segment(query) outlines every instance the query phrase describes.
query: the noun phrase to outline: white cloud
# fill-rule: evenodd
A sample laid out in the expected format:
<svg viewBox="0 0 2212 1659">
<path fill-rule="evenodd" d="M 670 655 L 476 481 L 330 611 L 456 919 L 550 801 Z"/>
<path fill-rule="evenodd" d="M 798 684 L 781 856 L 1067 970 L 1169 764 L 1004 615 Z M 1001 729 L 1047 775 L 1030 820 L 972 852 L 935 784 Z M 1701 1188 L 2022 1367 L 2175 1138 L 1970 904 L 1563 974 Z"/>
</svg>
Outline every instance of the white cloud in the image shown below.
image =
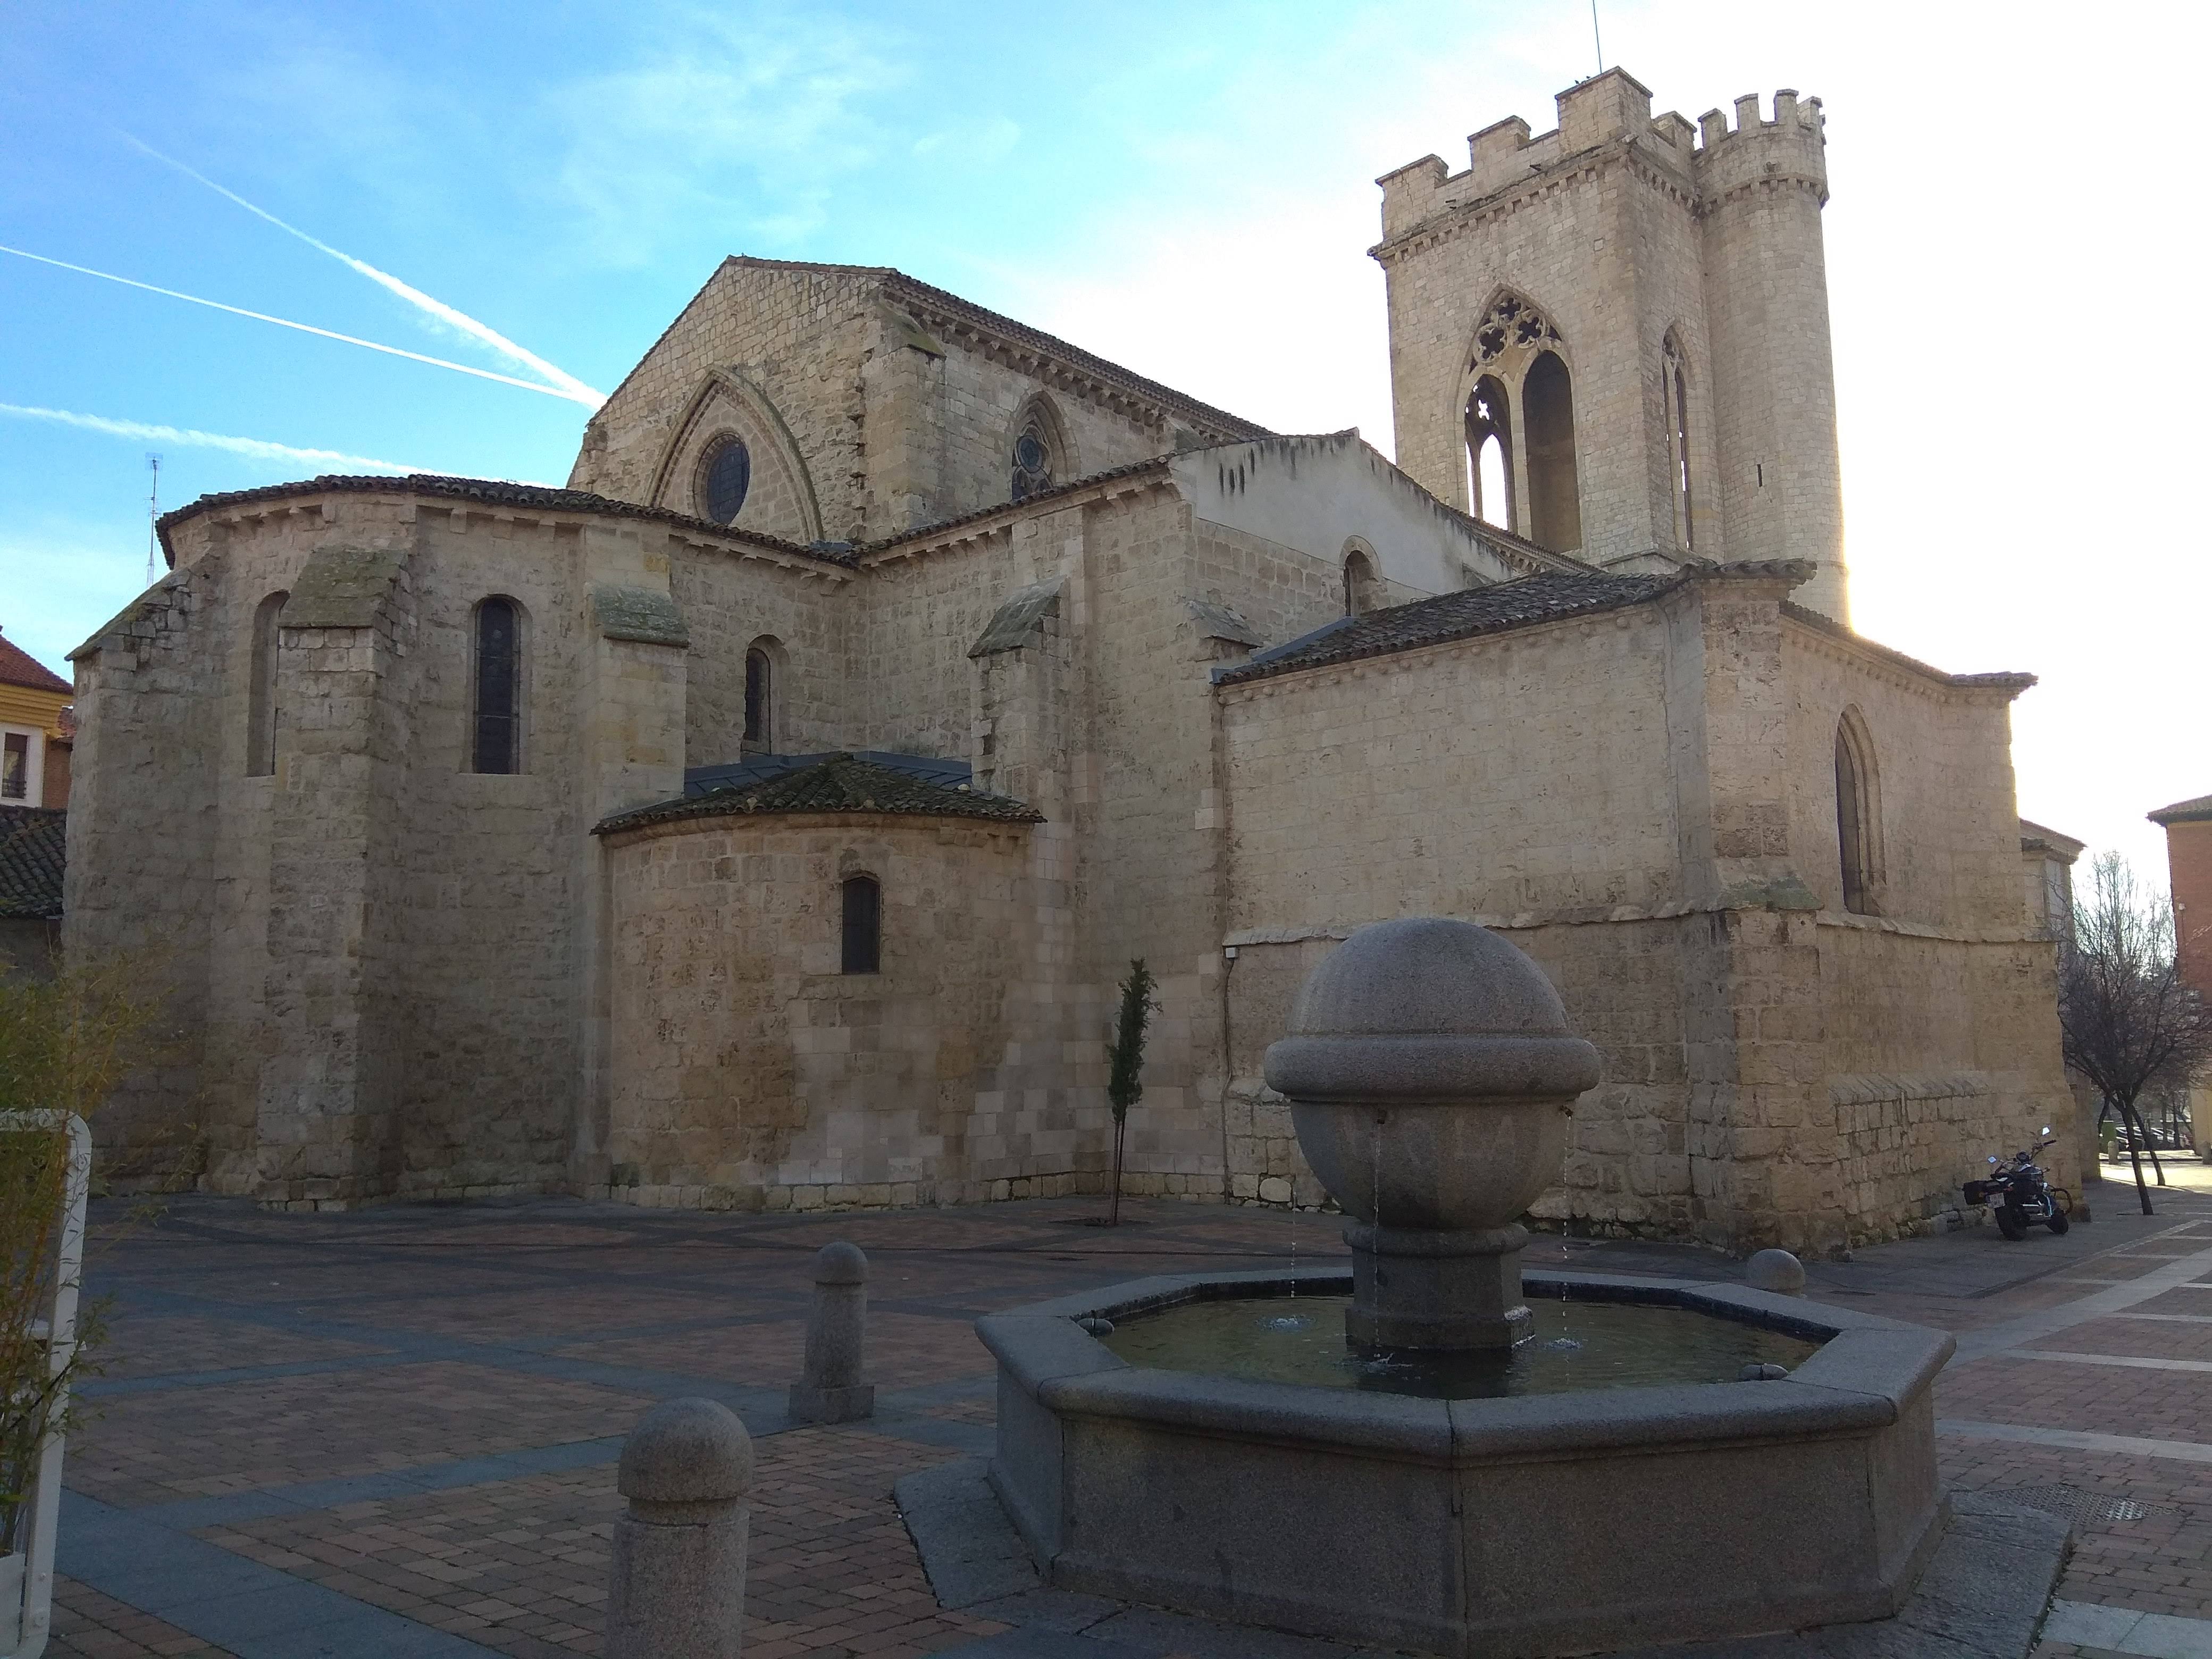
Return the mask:
<svg viewBox="0 0 2212 1659">
<path fill-rule="evenodd" d="M 875 161 L 885 142 L 868 113 L 868 100 L 902 83 L 910 74 L 881 31 L 865 33 L 824 11 L 764 8 L 739 15 L 688 9 L 656 21 L 652 39 L 635 63 L 566 83 L 547 94 L 546 107 L 562 135 L 563 151 L 550 185 L 586 222 L 596 257 L 610 265 L 648 265 L 661 242 L 706 222 L 785 246 L 823 225 L 835 182 Z"/>
<path fill-rule="evenodd" d="M 604 394 L 464 313 L 419 290 L 398 278 L 307 233 L 125 131 L 120 135 L 140 151 L 181 173 L 303 243 L 342 263 L 390 292 L 455 337 L 487 346 L 501 359 L 535 372 L 569 398 L 595 410 L 605 402 Z"/>
<path fill-rule="evenodd" d="M 218 450 L 253 459 L 287 464 L 334 465 L 397 473 L 433 472 L 438 470 L 322 448 L 293 446 L 270 441 L 209 433 L 191 428 L 112 418 L 37 406 L 0 403 L 0 415 L 58 424 L 118 438 Z"/>
</svg>

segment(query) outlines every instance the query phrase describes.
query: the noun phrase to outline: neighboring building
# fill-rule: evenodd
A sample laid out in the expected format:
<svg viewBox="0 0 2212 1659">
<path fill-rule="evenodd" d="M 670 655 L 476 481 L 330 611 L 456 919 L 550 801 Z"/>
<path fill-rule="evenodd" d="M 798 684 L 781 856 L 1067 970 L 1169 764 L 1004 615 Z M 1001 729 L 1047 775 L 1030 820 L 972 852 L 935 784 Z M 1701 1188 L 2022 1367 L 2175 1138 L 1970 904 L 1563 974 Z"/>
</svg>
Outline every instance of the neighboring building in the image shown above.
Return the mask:
<svg viewBox="0 0 2212 1659">
<path fill-rule="evenodd" d="M 1593 1227 L 1820 1249 L 1923 1226 L 1984 1154 L 2067 1112 L 2045 922 L 2023 901 L 2008 709 L 2029 676 L 1944 674 L 1847 629 L 1820 246 L 1817 104 L 1688 127 L 1616 71 L 1561 94 L 1561 130 L 1454 180 L 1429 163 L 1385 181 L 1401 471 L 1352 434 L 1282 437 L 892 270 L 727 260 L 590 422 L 568 489 L 438 477 L 331 477 L 202 499 L 161 520 L 172 573 L 76 653 L 83 736 L 68 873 L 71 951 L 164 944 L 189 1060 L 139 1082 L 106 1116 L 110 1153 L 200 1133 L 210 1188 L 303 1207 L 396 1196 L 563 1189 L 654 1204 L 802 1208 L 1100 1191 L 1110 1161 L 1105 1051 L 1117 980 L 1142 956 L 1164 1001 L 1129 1135 L 1130 1190 L 1277 1201 L 1318 1196 L 1260 1067 L 1301 976 L 1353 926 L 1402 914 L 1449 913 L 1498 926 L 1543 963 L 1607 1062 L 1545 1214 Z M 1509 478 L 1468 515 L 1470 462 Z"/>
<path fill-rule="evenodd" d="M 64 808 L 69 796 L 74 728 L 71 684 L 48 670 L 8 640 L 0 637 L 0 804 Z"/>
<path fill-rule="evenodd" d="M 50 976 L 58 963 L 61 941 L 65 846 L 65 815 L 58 810 L 0 803 L 0 973 L 27 971 L 41 977 Z"/>
<path fill-rule="evenodd" d="M 2183 980 L 2203 995 L 2212 999 L 2212 794 L 2169 805 L 2147 815 L 2166 832 L 2178 957 Z M 2196 1148 L 2201 1156 L 2212 1156 L 2212 1079 L 2197 1079 L 2190 1091 L 2191 1118 Z"/>
</svg>

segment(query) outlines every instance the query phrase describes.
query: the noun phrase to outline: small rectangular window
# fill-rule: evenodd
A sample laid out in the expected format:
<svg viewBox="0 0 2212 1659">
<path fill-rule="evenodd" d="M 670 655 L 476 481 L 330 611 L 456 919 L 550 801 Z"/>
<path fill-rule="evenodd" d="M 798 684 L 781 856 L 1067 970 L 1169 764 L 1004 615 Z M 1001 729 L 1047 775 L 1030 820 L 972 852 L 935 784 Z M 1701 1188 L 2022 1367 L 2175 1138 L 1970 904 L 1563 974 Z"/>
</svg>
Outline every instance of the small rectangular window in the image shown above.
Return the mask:
<svg viewBox="0 0 2212 1659">
<path fill-rule="evenodd" d="M 868 876 L 854 876 L 842 883 L 842 974 L 877 974 L 880 969 L 880 890 L 878 883 Z"/>
<path fill-rule="evenodd" d="M 29 740 L 26 733 L 10 732 L 4 734 L 4 762 L 0 763 L 0 799 L 26 800 L 28 795 Z"/>
</svg>

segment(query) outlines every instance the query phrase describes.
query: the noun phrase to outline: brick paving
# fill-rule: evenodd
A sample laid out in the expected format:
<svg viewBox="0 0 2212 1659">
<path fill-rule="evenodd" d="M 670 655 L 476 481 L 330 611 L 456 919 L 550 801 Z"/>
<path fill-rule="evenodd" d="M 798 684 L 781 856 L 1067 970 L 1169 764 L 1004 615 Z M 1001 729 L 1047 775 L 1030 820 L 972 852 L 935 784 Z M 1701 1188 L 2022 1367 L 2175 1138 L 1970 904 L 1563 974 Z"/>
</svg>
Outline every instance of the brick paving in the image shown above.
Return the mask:
<svg viewBox="0 0 2212 1659">
<path fill-rule="evenodd" d="M 155 1221 L 118 1227 L 98 1258 L 93 1288 L 112 1297 L 112 1335 L 91 1423 L 70 1446 L 69 1486 L 102 1516 L 151 1522 L 179 1545 L 329 1594 L 331 1608 L 374 1610 L 517 1659 L 598 1652 L 620 1435 L 657 1399 L 704 1393 L 738 1409 L 757 1435 L 746 1649 L 752 1659 L 899 1659 L 988 1638 L 1004 1626 L 938 1608 L 890 1495 L 901 1476 L 986 1447 L 994 1415 L 988 1358 L 969 1328 L 978 1314 L 1153 1272 L 1245 1266 L 1342 1254 L 1331 1218 L 1191 1204 L 1137 1202 L 1119 1231 L 1079 1225 L 1096 1200 L 1061 1200 L 918 1212 L 769 1218 L 702 1215 L 558 1200 L 379 1209 L 352 1215 L 264 1215 L 243 1205 L 191 1198 Z M 1937 1383 L 1943 1476 L 1955 1486 L 2003 1492 L 2042 1487 L 2146 1506 L 2121 1518 L 2086 1517 L 2058 1595 L 2065 1600 L 2212 1620 L 2212 1372 L 2185 1369 L 2212 1361 L 2212 1269 L 2089 1318 L 2069 1309 L 2212 1251 L 2212 1191 L 2169 1190 L 2153 1221 L 2127 1216 L 2123 1188 L 2106 1183 L 2092 1226 L 2007 1246 L 1988 1228 L 1937 1246 L 1863 1250 L 1854 1264 L 1814 1264 L 1813 1297 L 2008 1344 L 1956 1363 Z M 781 1389 L 797 1374 L 814 1249 L 844 1237 L 870 1251 L 874 1421 L 794 1430 L 781 1419 Z M 94 1659 L 230 1652 L 82 1582 L 61 1581 L 50 1654 Z M 1540 1242 L 1535 1249 L 1617 1271 L 1639 1260 L 1636 1247 Z M 1646 1271 L 1734 1276 L 1725 1259 L 1650 1250 Z M 2049 1444 L 2051 1431 L 2124 1437 L 2155 1452 Z M 2056 1327 L 2012 1342 L 2013 1322 L 2039 1314 Z M 337 1632 L 317 1652 L 374 1652 Z M 2036 1659 L 2094 1652 L 2046 1642 Z"/>
</svg>

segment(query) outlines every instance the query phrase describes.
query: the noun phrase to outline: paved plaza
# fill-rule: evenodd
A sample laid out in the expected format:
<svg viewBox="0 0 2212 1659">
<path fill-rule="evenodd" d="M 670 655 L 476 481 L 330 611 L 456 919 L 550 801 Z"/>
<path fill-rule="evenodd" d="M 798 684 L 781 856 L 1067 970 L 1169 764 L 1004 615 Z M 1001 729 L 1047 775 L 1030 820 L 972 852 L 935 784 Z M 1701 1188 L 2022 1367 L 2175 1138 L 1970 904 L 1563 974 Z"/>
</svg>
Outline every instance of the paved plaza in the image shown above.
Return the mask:
<svg viewBox="0 0 2212 1659">
<path fill-rule="evenodd" d="M 91 1422 L 70 1445 L 52 1654 L 106 1659 L 148 1656 L 542 1656 L 598 1653 L 621 1436 L 656 1400 L 706 1395 L 739 1412 L 757 1439 L 746 1648 L 750 1659 L 953 1653 L 1002 1659 L 1344 1654 L 1329 1643 L 1265 1639 L 1170 1615 L 1118 1613 L 1056 1636 L 938 1607 L 890 1493 L 901 1477 L 988 1450 L 994 1413 L 989 1361 L 970 1329 L 977 1315 L 1153 1272 L 1250 1267 L 1342 1255 L 1335 1217 L 1164 1201 L 1125 1204 L 1126 1226 L 1097 1228 L 1097 1200 L 796 1218 L 706 1214 L 550 1200 L 283 1216 L 231 1201 L 184 1198 L 149 1219 L 103 1206 L 92 1288 L 112 1297 L 112 1334 Z M 1812 1297 L 1954 1330 L 1961 1352 L 1937 1385 L 1943 1472 L 1950 1483 L 2070 1510 L 2080 1532 L 2039 1655 L 2212 1655 L 2212 1190 L 2193 1165 L 2146 1220 L 2118 1181 L 2092 1188 L 2094 1224 L 2006 1245 L 1989 1226 L 1812 1265 Z M 870 1255 L 872 1421 L 829 1428 L 788 1425 L 785 1389 L 799 1373 L 814 1250 L 840 1237 Z M 1530 1264 L 1733 1279 L 1739 1264 L 1694 1249 L 1539 1238 Z"/>
</svg>

